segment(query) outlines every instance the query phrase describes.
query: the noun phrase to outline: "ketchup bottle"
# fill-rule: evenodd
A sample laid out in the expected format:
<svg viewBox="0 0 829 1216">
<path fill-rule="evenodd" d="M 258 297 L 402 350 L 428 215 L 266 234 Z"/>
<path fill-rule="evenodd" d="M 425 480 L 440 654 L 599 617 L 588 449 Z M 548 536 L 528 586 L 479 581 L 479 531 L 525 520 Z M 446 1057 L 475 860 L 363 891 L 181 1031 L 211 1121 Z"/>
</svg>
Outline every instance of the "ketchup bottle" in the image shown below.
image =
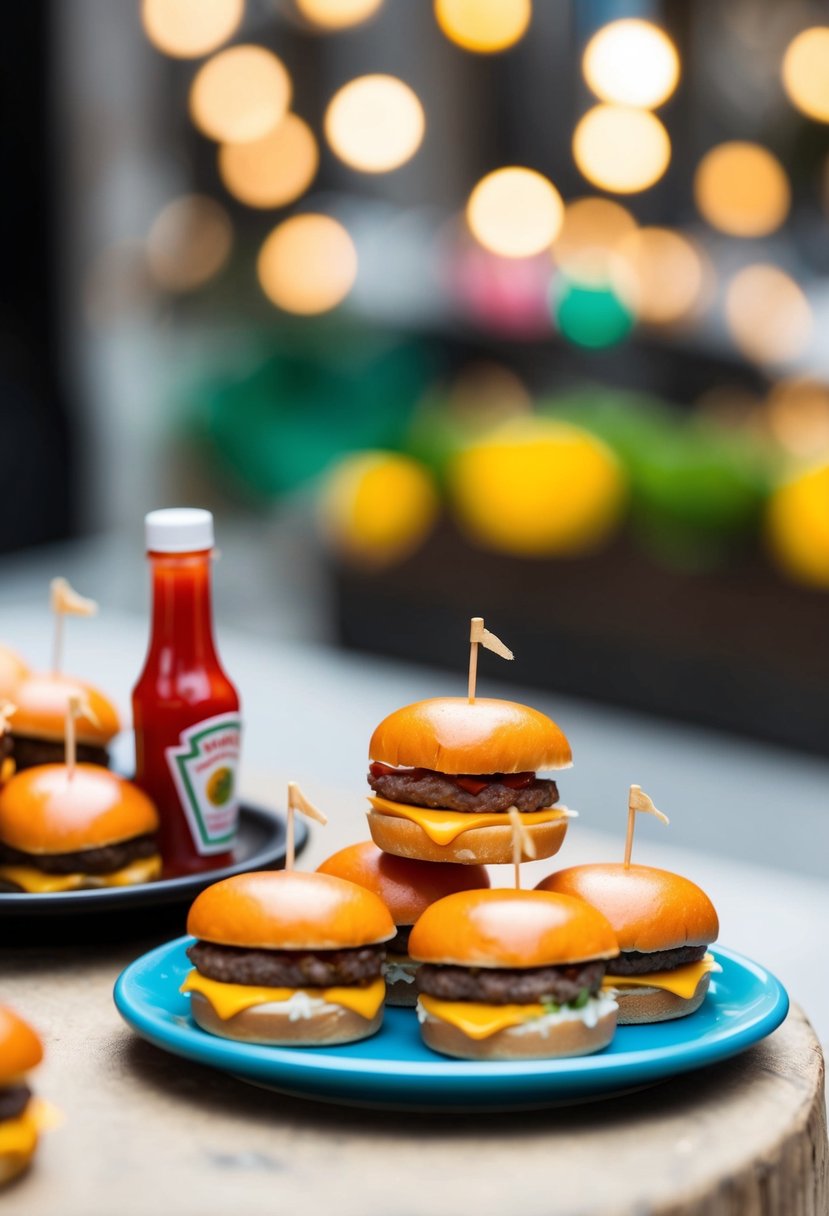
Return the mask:
<svg viewBox="0 0 829 1216">
<path fill-rule="evenodd" d="M 144 668 L 133 691 L 132 700 L 136 747 L 136 783 L 154 800 L 160 815 L 159 842 L 166 876 L 198 872 L 231 863 L 238 816 L 236 789 L 241 730 L 239 695 L 220 664 L 213 637 L 211 602 L 211 569 L 213 546 L 213 516 L 205 510 L 179 508 L 153 511 L 145 519 L 146 541 L 152 576 L 152 630 Z"/>
</svg>

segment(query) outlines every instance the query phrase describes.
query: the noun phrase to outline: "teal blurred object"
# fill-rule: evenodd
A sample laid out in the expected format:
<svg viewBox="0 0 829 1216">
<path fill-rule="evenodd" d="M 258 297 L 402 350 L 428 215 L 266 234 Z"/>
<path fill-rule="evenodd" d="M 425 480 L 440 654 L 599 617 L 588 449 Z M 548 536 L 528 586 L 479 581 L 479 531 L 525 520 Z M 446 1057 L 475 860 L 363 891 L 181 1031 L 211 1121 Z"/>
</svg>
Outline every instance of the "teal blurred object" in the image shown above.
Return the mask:
<svg viewBox="0 0 829 1216">
<path fill-rule="evenodd" d="M 366 334 L 317 331 L 313 339 L 304 336 L 295 341 L 256 347 L 245 362 L 245 374 L 216 375 L 197 394 L 191 414 L 195 431 L 214 466 L 252 497 L 271 501 L 313 479 L 342 453 L 369 448 L 397 450 L 402 446 L 414 406 L 435 371 L 433 357 L 415 343 L 384 341 Z"/>
<path fill-rule="evenodd" d="M 763 505 L 770 492 L 775 474 L 774 460 L 767 449 L 746 436 L 740 436 L 689 415 L 658 398 L 594 386 L 547 398 L 540 407 L 542 413 L 572 421 L 597 435 L 610 445 L 628 470 L 632 492 L 631 525 L 640 544 L 665 563 L 676 567 L 696 569 L 713 566 L 724 560 L 737 544 L 757 536 Z"/>
<path fill-rule="evenodd" d="M 561 334 L 572 343 L 589 349 L 599 349 L 615 345 L 622 341 L 632 332 L 635 317 L 610 287 L 581 284 L 561 275 L 554 281 L 551 291 L 551 304 L 554 318 Z"/>
</svg>

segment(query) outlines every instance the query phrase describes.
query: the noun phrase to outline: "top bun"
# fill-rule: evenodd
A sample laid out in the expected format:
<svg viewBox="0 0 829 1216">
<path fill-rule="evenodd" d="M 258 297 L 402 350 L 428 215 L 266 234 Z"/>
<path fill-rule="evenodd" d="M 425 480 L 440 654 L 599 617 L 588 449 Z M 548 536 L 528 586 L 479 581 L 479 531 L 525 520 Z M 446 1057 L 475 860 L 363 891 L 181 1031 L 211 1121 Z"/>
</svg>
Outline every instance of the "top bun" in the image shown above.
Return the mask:
<svg viewBox="0 0 829 1216">
<path fill-rule="evenodd" d="M 71 778 L 66 765 L 52 764 L 32 767 L 15 774 L 0 790 L 0 840 L 16 849 L 33 854 L 72 853 L 105 846 L 157 831 L 158 814 L 151 800 L 133 784 L 99 765 L 78 763 Z"/>
<path fill-rule="evenodd" d="M 330 875 L 295 871 L 267 871 L 248 873 L 227 878 L 207 888 L 195 900 L 188 915 L 187 931 L 195 937 L 218 944 L 252 948 L 288 950 L 354 948 L 390 940 L 395 934 L 395 927 L 387 909 L 375 894 L 355 884 Z"/>
<path fill-rule="evenodd" d="M 82 716 L 76 718 L 76 737 L 79 743 L 95 746 L 106 746 L 121 728 L 118 712 L 110 700 L 91 684 L 59 674 L 36 674 L 23 680 L 18 686 L 12 698 L 16 707 L 12 722 L 12 732 L 17 735 L 59 741 L 65 738 L 65 725 L 69 696 L 76 695 L 87 701 L 99 724 L 95 724 Z"/>
<path fill-rule="evenodd" d="M 4 1086 L 22 1076 L 29 1070 L 39 1064 L 43 1055 L 41 1040 L 34 1030 L 8 1006 L 0 1006 L 0 1086 Z"/>
<path fill-rule="evenodd" d="M 538 884 L 537 890 L 579 897 L 600 910 L 612 925 L 622 951 L 652 952 L 708 944 L 717 939 L 719 928 L 717 912 L 706 893 L 693 882 L 672 872 L 642 865 L 631 865 L 627 870 L 621 862 L 576 866 L 556 872 Z"/>
<path fill-rule="evenodd" d="M 491 881 L 484 866 L 434 862 L 404 858 L 384 853 L 371 841 L 364 841 L 342 849 L 321 864 L 316 872 L 329 874 L 351 881 L 373 892 L 380 897 L 390 912 L 396 925 L 412 925 L 431 903 L 455 892 L 488 888 Z"/>
<path fill-rule="evenodd" d="M 16 701 L 17 690 L 18 686 L 29 674 L 28 665 L 12 650 L 0 644 L 0 699 Z"/>
<path fill-rule="evenodd" d="M 562 731 L 549 717 L 528 706 L 498 699 L 478 698 L 471 704 L 467 699 L 446 697 L 416 702 L 392 713 L 381 722 L 372 735 L 369 750 L 370 759 L 395 766 L 420 767 L 448 774 L 477 774 L 508 773 L 563 768 L 573 763 L 570 746 Z"/>
<path fill-rule="evenodd" d="M 491 968 L 526 968 L 563 965 L 595 959 L 616 957 L 619 951 L 613 930 L 600 912 L 578 899 L 536 891 L 497 889 L 453 894 L 431 905 L 414 926 L 409 943 L 409 954 L 419 962 Z"/>
</svg>

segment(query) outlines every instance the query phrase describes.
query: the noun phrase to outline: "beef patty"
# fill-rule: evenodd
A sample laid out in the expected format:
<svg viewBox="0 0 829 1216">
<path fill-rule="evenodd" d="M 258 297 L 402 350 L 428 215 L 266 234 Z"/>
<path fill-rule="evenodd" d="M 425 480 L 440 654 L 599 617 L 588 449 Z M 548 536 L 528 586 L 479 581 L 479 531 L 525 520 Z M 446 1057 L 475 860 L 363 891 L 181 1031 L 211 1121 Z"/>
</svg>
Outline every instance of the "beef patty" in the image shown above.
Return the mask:
<svg viewBox="0 0 829 1216">
<path fill-rule="evenodd" d="M 63 763 L 65 758 L 65 743 L 61 740 L 50 740 L 20 735 L 12 734 L 13 752 L 17 771 L 40 765 L 55 763 Z M 109 768 L 109 755 L 106 748 L 82 743 L 77 743 L 76 754 L 78 762 L 95 764 Z"/>
<path fill-rule="evenodd" d="M 113 873 L 134 861 L 154 855 L 158 852 L 158 845 L 154 835 L 146 835 L 110 845 L 71 853 L 41 854 L 29 854 L 0 842 L 0 863 L 9 865 L 28 866 L 50 874 L 68 874 L 72 873 L 99 874 Z"/>
<path fill-rule="evenodd" d="M 31 1091 L 27 1086 L 22 1084 L 0 1088 L 0 1121 L 11 1120 L 19 1117 L 25 1109 L 31 1097 Z"/>
<path fill-rule="evenodd" d="M 675 969 L 686 964 L 701 961 L 708 948 L 706 944 L 699 946 L 687 946 L 664 951 L 648 952 L 624 951 L 610 962 L 608 969 L 611 974 L 620 976 L 646 974 L 652 972 Z"/>
<path fill-rule="evenodd" d="M 385 945 L 326 951 L 284 951 L 265 949 L 250 949 L 198 941 L 187 950 L 188 956 L 200 973 L 216 981 L 254 986 L 299 988 L 365 984 L 381 976 L 385 959 Z"/>
<path fill-rule="evenodd" d="M 378 795 L 391 801 L 430 808 L 468 812 L 504 812 L 513 806 L 522 812 L 531 812 L 547 808 L 558 801 L 558 790 L 555 781 L 533 778 L 524 788 L 512 788 L 495 780 L 489 781 L 481 792 L 473 794 L 457 785 L 450 776 L 428 770 L 416 770 L 412 773 L 368 774 L 369 785 Z"/>
<path fill-rule="evenodd" d="M 606 959 L 564 966 L 519 969 L 473 968 L 450 965 L 421 964 L 417 973 L 417 987 L 420 992 L 448 1001 L 475 1001 L 498 1005 L 511 1003 L 526 1004 L 548 999 L 558 1004 L 574 1001 L 586 990 L 591 996 L 599 991 L 606 968 Z"/>
</svg>

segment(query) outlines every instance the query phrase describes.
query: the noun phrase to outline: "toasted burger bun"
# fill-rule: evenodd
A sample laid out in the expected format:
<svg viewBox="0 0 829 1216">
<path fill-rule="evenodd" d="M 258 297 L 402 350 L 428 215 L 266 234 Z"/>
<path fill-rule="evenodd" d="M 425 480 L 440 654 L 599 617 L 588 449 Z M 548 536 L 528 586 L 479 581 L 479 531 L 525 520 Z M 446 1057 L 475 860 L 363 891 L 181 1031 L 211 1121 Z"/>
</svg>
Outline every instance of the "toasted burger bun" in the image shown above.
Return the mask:
<svg viewBox="0 0 829 1216">
<path fill-rule="evenodd" d="M 618 948 L 612 929 L 601 913 L 578 899 L 536 891 L 498 889 L 457 893 L 440 900 L 425 911 L 412 930 L 409 943 L 409 954 L 419 962 L 490 968 L 528 968 L 563 965 L 617 956 Z"/>
<path fill-rule="evenodd" d="M 24 660 L 8 647 L 0 645 L 0 700 L 9 700 L 16 703 L 17 689 L 21 682 L 28 677 L 30 670 Z"/>
<path fill-rule="evenodd" d="M 0 1086 L 6 1086 L 35 1067 L 41 1062 L 43 1055 L 42 1043 L 39 1037 L 29 1024 L 7 1006 L 0 1006 Z"/>
<path fill-rule="evenodd" d="M 457 891 L 488 888 L 491 880 L 483 866 L 444 864 L 387 854 L 371 841 L 363 841 L 343 849 L 331 856 L 318 867 L 318 871 L 351 881 L 374 892 L 384 902 L 397 926 L 411 926 L 431 903 Z"/>
<path fill-rule="evenodd" d="M 30 1165 L 38 1144 L 38 1133 L 34 1124 L 27 1121 L 26 1131 L 29 1142 L 26 1146 L 13 1151 L 9 1150 L 0 1153 L 0 1188 L 11 1181 L 25 1171 Z"/>
<path fill-rule="evenodd" d="M 578 1020 L 568 1021 L 547 1029 L 546 1033 L 532 1029 L 530 1024 L 503 1029 L 483 1039 L 473 1039 L 451 1024 L 429 1015 L 421 1024 L 421 1032 L 424 1043 L 433 1050 L 442 1054 L 463 1059 L 485 1059 L 496 1060 L 554 1058 L 585 1055 L 604 1049 L 612 1040 L 616 1026 L 616 1012 L 610 1012 L 602 1017 L 593 1028 Z"/>
<path fill-rule="evenodd" d="M 370 740 L 369 759 L 395 766 L 421 767 L 448 774 L 485 774 L 525 772 L 567 767 L 573 762 L 570 746 L 561 729 L 546 715 L 530 707 L 514 702 L 478 697 L 472 704 L 465 698 L 434 698 L 409 705 L 392 713 L 379 724 Z"/>
<path fill-rule="evenodd" d="M 419 825 L 411 821 L 372 810 L 368 814 L 369 829 L 376 845 L 384 852 L 404 858 L 421 860 L 425 862 L 456 863 L 466 866 L 476 866 L 496 864 L 511 864 L 513 860 L 513 833 L 509 818 L 505 815 L 503 825 L 473 827 L 463 832 L 447 845 L 440 845 L 434 842 Z M 525 830 L 533 840 L 538 858 L 550 857 L 559 850 L 567 830 L 567 819 L 561 819 L 550 823 L 525 825 Z M 474 821 L 475 813 L 469 813 L 470 821 Z"/>
<path fill-rule="evenodd" d="M 0 790 L 0 840 L 15 848 L 32 854 L 71 853 L 106 846 L 152 833 L 158 829 L 158 815 L 153 803 L 136 785 L 97 765 L 78 763 L 71 778 L 67 766 L 60 764 L 37 766 L 16 774 Z"/>
<path fill-rule="evenodd" d="M 59 674 L 42 674 L 34 673 L 19 683 L 12 698 L 17 708 L 12 721 L 12 734 L 54 741 L 63 740 L 69 695 L 77 695 L 87 702 L 98 723 L 80 716 L 76 721 L 76 737 L 79 743 L 105 748 L 121 728 L 119 716 L 114 704 L 101 692 L 89 683 Z"/>
<path fill-rule="evenodd" d="M 622 951 L 654 952 L 688 946 L 707 945 L 716 940 L 719 932 L 718 916 L 712 902 L 702 889 L 686 878 L 665 870 L 641 865 L 631 865 L 627 870 L 621 862 L 572 867 L 555 873 L 540 882 L 536 889 L 581 898 L 601 911 L 613 927 Z"/>
<path fill-rule="evenodd" d="M 355 884 L 327 874 L 292 871 L 266 871 L 246 873 L 222 880 L 203 891 L 191 905 L 186 930 L 197 938 L 222 945 L 283 950 L 320 950 L 349 948 L 381 943 L 392 938 L 396 931 L 390 914 L 376 894 Z"/>
<path fill-rule="evenodd" d="M 710 975 L 706 973 L 701 977 L 694 994 L 690 999 L 685 999 L 662 989 L 638 987 L 626 990 L 619 988 L 614 996 L 619 1007 L 618 1024 L 623 1025 L 649 1023 L 676 1019 L 693 1013 L 700 1007 L 704 1000 L 709 988 Z M 623 977 L 619 977 L 619 982 L 623 983 Z"/>
<path fill-rule="evenodd" d="M 191 1009 L 194 1020 L 208 1032 L 221 1037 L 255 1043 L 277 1046 L 333 1046 L 363 1039 L 377 1032 L 382 1024 L 383 1012 L 382 1004 L 373 1019 L 369 1020 L 352 1011 L 339 1006 L 330 1006 L 311 1016 L 291 1021 L 287 1013 L 280 1012 L 277 1004 L 254 1006 L 227 1019 L 219 1018 L 211 1004 L 199 992 L 191 994 Z"/>
</svg>

